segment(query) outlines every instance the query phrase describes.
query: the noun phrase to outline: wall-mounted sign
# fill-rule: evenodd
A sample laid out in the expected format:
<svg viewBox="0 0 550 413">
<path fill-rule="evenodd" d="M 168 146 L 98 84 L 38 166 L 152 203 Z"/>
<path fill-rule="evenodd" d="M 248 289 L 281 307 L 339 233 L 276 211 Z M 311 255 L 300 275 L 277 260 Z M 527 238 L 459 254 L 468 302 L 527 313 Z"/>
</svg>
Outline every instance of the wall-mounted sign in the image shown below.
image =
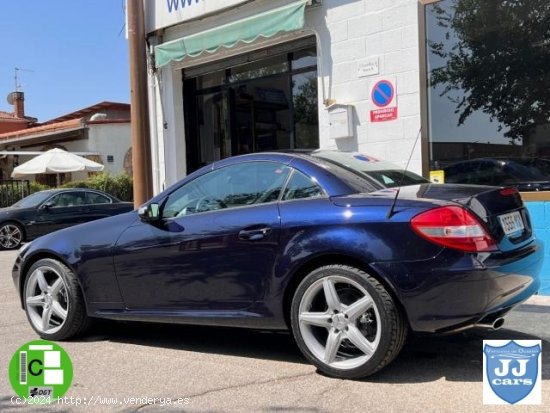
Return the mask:
<svg viewBox="0 0 550 413">
<path fill-rule="evenodd" d="M 371 58 L 365 60 L 359 61 L 357 67 L 357 77 L 365 77 L 379 74 L 379 57 L 375 57 Z"/>
<path fill-rule="evenodd" d="M 386 78 L 373 81 L 370 88 L 371 105 L 372 109 L 370 112 L 370 116 L 371 122 L 377 122 L 388 121 L 397 119 L 398 115 L 397 100 L 396 96 L 397 92 L 395 79 Z"/>
<path fill-rule="evenodd" d="M 146 30 L 148 33 L 186 21 L 200 17 L 247 2 L 249 0 L 149 0 L 144 2 L 145 8 L 145 14 Z"/>
</svg>

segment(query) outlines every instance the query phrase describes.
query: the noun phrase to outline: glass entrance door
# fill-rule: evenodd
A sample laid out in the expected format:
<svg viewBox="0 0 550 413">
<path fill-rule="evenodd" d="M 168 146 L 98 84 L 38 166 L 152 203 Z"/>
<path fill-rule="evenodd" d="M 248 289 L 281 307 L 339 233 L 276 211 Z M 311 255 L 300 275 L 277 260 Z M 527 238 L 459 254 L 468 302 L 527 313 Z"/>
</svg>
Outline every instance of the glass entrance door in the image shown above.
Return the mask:
<svg viewBox="0 0 550 413">
<path fill-rule="evenodd" d="M 314 45 L 299 50 L 253 61 L 189 78 L 184 81 L 184 101 L 187 154 L 187 168 L 188 174 L 200 167 L 230 156 L 255 152 L 301 148 L 314 149 L 319 147 L 316 53 Z"/>
</svg>

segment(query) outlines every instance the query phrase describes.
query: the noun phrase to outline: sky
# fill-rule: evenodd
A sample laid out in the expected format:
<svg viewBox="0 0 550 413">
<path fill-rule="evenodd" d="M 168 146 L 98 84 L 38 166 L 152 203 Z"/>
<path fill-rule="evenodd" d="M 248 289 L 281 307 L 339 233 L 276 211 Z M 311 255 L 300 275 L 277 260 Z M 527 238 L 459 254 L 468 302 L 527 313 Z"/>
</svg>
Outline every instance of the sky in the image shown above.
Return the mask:
<svg viewBox="0 0 550 413">
<path fill-rule="evenodd" d="M 130 97 L 128 55 L 128 44 L 125 36 L 123 0 L 0 0 L 0 38 L 2 42 L 0 60 L 0 111 L 13 112 L 13 107 L 7 103 L 6 96 L 15 89 L 14 68 L 28 69 L 18 72 L 20 88 L 25 94 L 25 115 L 37 118 L 41 122 L 105 101 L 111 101 L 129 103 Z"/>
</svg>

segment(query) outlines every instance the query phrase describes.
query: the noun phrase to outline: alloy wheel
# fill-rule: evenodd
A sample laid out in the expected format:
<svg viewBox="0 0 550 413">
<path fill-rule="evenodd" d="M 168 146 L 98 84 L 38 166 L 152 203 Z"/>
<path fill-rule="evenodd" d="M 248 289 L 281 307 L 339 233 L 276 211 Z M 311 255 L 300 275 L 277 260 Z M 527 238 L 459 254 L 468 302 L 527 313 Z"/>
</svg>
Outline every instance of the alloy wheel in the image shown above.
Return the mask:
<svg viewBox="0 0 550 413">
<path fill-rule="evenodd" d="M 25 290 L 25 307 L 30 320 L 33 325 L 39 332 L 49 334 L 54 334 L 62 328 L 66 320 L 69 309 L 69 302 L 68 298 L 67 287 L 64 280 L 57 270 L 50 267 L 42 266 L 35 269 L 31 274 L 27 282 Z"/>
<path fill-rule="evenodd" d="M 22 233 L 20 229 L 17 225 L 11 224 L 4 224 L 0 229 L 0 246 L 6 249 L 11 249 L 16 247 L 20 245 L 22 241 Z"/>
<path fill-rule="evenodd" d="M 371 358 L 379 346 L 381 335 L 381 320 L 377 305 L 367 290 L 357 282 L 345 276 L 331 275 L 317 280 L 307 288 L 302 297 L 299 307 L 299 329 L 304 342 L 308 349 L 319 361 L 332 368 L 343 370 L 354 369 L 363 365 Z"/>
</svg>

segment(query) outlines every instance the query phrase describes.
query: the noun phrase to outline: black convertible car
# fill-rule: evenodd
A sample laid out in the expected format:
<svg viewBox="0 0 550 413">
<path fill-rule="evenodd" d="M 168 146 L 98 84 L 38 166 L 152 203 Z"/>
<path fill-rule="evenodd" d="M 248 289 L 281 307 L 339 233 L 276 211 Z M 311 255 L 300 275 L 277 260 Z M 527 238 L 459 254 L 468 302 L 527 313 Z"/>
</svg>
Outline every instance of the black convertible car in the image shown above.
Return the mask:
<svg viewBox="0 0 550 413">
<path fill-rule="evenodd" d="M 90 221 L 115 215 L 133 210 L 133 203 L 123 202 L 113 196 L 97 190 L 71 188 L 73 189 L 55 189 L 36 192 L 22 199 L 10 207 L 0 209 L 0 249 L 14 249 L 19 247 L 22 242 L 29 241 L 46 234 L 63 228 Z"/>
</svg>

